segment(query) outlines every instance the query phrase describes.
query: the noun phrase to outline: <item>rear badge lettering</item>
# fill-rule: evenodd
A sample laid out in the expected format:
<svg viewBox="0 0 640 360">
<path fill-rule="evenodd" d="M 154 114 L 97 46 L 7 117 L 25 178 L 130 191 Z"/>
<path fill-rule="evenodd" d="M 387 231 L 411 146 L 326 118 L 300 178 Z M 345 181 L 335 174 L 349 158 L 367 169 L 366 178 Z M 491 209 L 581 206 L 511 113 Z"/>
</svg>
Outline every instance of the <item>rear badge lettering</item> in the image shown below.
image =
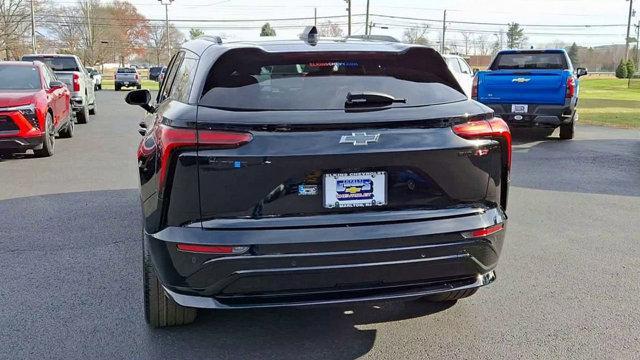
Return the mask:
<svg viewBox="0 0 640 360">
<path fill-rule="evenodd" d="M 307 185 L 303 184 L 298 186 L 298 195 L 303 196 L 310 196 L 317 195 L 318 193 L 318 186 L 316 185 Z"/>
</svg>

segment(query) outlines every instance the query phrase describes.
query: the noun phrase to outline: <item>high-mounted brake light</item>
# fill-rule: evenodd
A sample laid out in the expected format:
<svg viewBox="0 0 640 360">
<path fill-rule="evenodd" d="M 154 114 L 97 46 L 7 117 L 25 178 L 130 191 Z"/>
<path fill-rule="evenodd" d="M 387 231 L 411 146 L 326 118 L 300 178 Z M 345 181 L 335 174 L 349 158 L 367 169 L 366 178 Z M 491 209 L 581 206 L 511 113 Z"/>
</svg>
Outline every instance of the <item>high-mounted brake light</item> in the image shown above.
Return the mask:
<svg viewBox="0 0 640 360">
<path fill-rule="evenodd" d="M 73 91 L 76 92 L 80 91 L 80 79 L 78 74 L 76 73 L 74 73 L 73 76 Z"/>
<path fill-rule="evenodd" d="M 566 91 L 566 98 L 571 98 L 574 96 L 575 92 L 575 79 L 571 76 L 567 78 Z"/>
<path fill-rule="evenodd" d="M 496 233 L 504 229 L 504 228 L 503 224 L 498 224 L 486 228 L 478 229 L 471 231 L 462 233 L 462 235 L 466 238 L 474 238 L 485 237 Z"/>
<path fill-rule="evenodd" d="M 179 243 L 177 245 L 177 249 L 184 252 L 200 253 L 205 254 L 240 254 L 248 251 L 249 247 L 247 246 L 229 246 L 209 245 L 205 245 L 185 244 Z"/>
<path fill-rule="evenodd" d="M 477 99 L 478 95 L 478 77 L 476 76 L 474 76 L 472 84 L 472 88 L 471 95 L 472 99 Z"/>
<path fill-rule="evenodd" d="M 159 191 L 163 193 L 167 178 L 171 161 L 171 157 L 175 150 L 179 148 L 195 148 L 197 146 L 209 149 L 227 149 L 236 148 L 245 144 L 252 140 L 252 135 L 248 133 L 218 131 L 200 130 L 184 128 L 175 128 L 164 125 L 159 125 L 156 129 L 155 136 L 160 154 L 160 163 L 158 183 Z"/>
<path fill-rule="evenodd" d="M 511 166 L 511 159 L 512 147 L 511 134 L 508 125 L 500 118 L 495 117 L 489 120 L 472 120 L 465 123 L 457 124 L 452 127 L 454 133 L 459 136 L 466 139 L 480 139 L 485 138 L 500 140 L 506 153 L 506 165 L 509 170 Z"/>
</svg>

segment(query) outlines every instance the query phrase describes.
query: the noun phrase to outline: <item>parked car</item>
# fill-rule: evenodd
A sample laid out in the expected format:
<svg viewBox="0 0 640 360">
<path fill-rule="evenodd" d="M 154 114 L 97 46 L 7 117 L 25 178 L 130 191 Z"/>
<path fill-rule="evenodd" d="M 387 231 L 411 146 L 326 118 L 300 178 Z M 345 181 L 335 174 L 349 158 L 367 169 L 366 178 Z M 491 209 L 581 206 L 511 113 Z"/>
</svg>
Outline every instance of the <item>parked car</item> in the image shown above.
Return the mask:
<svg viewBox="0 0 640 360">
<path fill-rule="evenodd" d="M 449 68 L 464 91 L 467 96 L 471 98 L 471 93 L 474 74 L 471 68 L 468 64 L 465 59 L 460 56 L 456 55 L 442 55 L 446 62 Z"/>
<path fill-rule="evenodd" d="M 35 156 L 46 157 L 54 155 L 55 135 L 67 138 L 73 137 L 74 124 L 71 118 L 70 97 L 70 92 L 67 88 L 45 64 L 37 62 L 0 62 L 0 150 L 12 152 L 23 152 L 29 149 L 33 149 Z"/>
<path fill-rule="evenodd" d="M 477 72 L 474 82 L 473 98 L 490 107 L 512 127 L 536 128 L 548 128 L 547 135 L 551 134 L 556 128 L 560 127 L 560 139 L 573 139 L 575 130 L 575 124 L 578 119 L 576 108 L 578 104 L 579 90 L 579 78 L 587 73 L 586 68 L 576 68 L 575 73 L 570 59 L 565 50 L 561 49 L 551 50 L 508 50 L 500 51 L 493 60 L 488 71 Z"/>
<path fill-rule="evenodd" d="M 141 81 L 140 76 L 135 68 L 118 68 L 114 76 L 115 84 L 115 90 L 119 92 L 121 88 L 126 87 L 134 87 L 141 90 Z"/>
<path fill-rule="evenodd" d="M 102 88 L 102 75 L 97 69 L 88 67 L 87 69 L 88 73 L 89 71 L 90 77 L 93 81 L 94 86 L 94 90 L 101 90 Z"/>
<path fill-rule="evenodd" d="M 164 67 L 160 66 L 156 66 L 158 67 L 151 67 L 149 70 L 149 80 L 156 81 L 158 81 L 158 77 Z"/>
<path fill-rule="evenodd" d="M 250 42 L 226 45 L 205 37 L 188 42 L 173 56 L 155 102 L 147 89 L 129 92 L 125 101 L 148 110 L 137 155 L 143 216 L 143 246 L 145 317 L 152 326 L 182 325 L 195 320 L 196 308 L 233 309 L 356 303 L 375 301 L 418 299 L 448 301 L 471 296 L 479 287 L 491 283 L 504 238 L 511 149 L 510 131 L 502 119 L 495 118 L 491 109 L 467 98 L 441 56 L 433 49 L 417 45 L 364 42 L 353 40 L 315 40 L 311 34 L 306 40 Z"/>
<path fill-rule="evenodd" d="M 163 81 L 165 77 L 167 68 L 165 67 L 163 68 L 162 68 L 160 73 L 157 78 L 157 80 L 160 86 L 161 86 Z"/>
<path fill-rule="evenodd" d="M 65 83 L 71 92 L 71 107 L 76 117 L 77 122 L 81 124 L 87 123 L 90 114 L 93 115 L 97 112 L 97 107 L 94 89 L 93 81 L 77 56 L 73 55 L 45 54 L 40 54 L 36 55 L 26 55 L 22 57 L 22 61 L 40 61 L 48 65 L 54 72 L 59 79 Z"/>
</svg>

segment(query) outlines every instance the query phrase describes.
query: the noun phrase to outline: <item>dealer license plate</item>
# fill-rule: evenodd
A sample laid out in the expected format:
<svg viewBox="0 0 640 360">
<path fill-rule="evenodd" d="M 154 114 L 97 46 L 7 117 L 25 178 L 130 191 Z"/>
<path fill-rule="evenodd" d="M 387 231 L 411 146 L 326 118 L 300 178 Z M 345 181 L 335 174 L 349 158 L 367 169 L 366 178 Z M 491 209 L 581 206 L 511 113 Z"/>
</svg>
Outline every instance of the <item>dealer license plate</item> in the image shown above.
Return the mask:
<svg viewBox="0 0 640 360">
<path fill-rule="evenodd" d="M 511 111 L 513 113 L 527 113 L 528 111 L 528 105 L 524 104 L 512 104 Z"/>
<path fill-rule="evenodd" d="M 386 172 L 378 171 L 380 172 L 365 172 L 349 173 L 325 174 L 324 179 L 324 206 L 327 208 L 339 208 L 362 207 L 381 206 L 387 204 L 387 176 Z"/>
</svg>

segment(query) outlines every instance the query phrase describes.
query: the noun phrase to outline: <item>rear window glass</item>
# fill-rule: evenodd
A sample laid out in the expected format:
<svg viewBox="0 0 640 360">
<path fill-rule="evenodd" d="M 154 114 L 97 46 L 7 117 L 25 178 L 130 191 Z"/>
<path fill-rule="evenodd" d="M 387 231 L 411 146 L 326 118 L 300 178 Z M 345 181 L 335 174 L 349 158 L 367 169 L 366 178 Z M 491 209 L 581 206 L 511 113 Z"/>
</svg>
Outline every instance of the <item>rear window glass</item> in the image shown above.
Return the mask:
<svg viewBox="0 0 640 360">
<path fill-rule="evenodd" d="M 30 56 L 26 56 L 21 59 L 24 61 L 40 61 L 46 64 L 54 71 L 80 71 L 77 63 L 74 57 L 62 57 Z"/>
<path fill-rule="evenodd" d="M 268 53 L 255 49 L 243 49 L 231 50 L 220 57 L 209 74 L 200 103 L 204 106 L 236 110 L 316 110 L 345 109 L 345 102 L 348 94 L 371 92 L 387 94 L 397 99 L 406 99 L 405 103 L 393 103 L 392 107 L 422 106 L 467 100 L 465 96 L 456 89 L 458 85 L 439 55 L 431 49 L 416 48 L 404 53 L 378 52 Z"/>
<path fill-rule="evenodd" d="M 41 88 L 41 84 L 39 72 L 37 68 L 33 66 L 22 66 L 0 65 L 0 90 L 33 90 Z"/>
<path fill-rule="evenodd" d="M 119 73 L 136 73 L 136 70 L 132 68 L 118 68 L 117 71 Z"/>
<path fill-rule="evenodd" d="M 509 69 L 567 69 L 567 64 L 564 54 L 560 53 L 539 53 L 541 52 L 529 53 L 507 53 L 498 55 L 491 67 L 492 70 Z"/>
</svg>

